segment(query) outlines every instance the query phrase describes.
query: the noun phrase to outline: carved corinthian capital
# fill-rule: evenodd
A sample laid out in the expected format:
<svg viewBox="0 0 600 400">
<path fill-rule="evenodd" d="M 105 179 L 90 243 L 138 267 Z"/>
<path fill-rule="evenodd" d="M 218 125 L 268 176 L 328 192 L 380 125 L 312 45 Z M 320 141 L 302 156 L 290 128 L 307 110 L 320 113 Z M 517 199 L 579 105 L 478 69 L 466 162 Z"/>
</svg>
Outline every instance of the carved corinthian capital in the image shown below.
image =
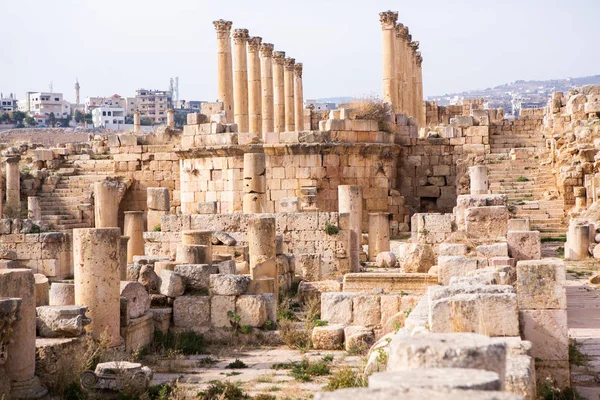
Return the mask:
<svg viewBox="0 0 600 400">
<path fill-rule="evenodd" d="M 218 39 L 219 38 L 225 38 L 229 37 L 231 28 L 232 26 L 232 21 L 228 21 L 221 19 L 220 20 L 214 21 L 213 20 L 213 24 L 216 30 Z"/>
<path fill-rule="evenodd" d="M 294 70 L 295 76 L 299 77 L 300 79 L 302 76 L 303 64 L 301 63 L 296 63 L 294 66 Z"/>
<path fill-rule="evenodd" d="M 248 40 L 248 51 L 257 52 L 258 52 L 261 45 L 262 39 L 261 37 L 250 37 Z"/>
<path fill-rule="evenodd" d="M 394 29 L 396 22 L 398 18 L 398 12 L 388 11 L 386 11 L 379 14 L 382 27 L 382 29 Z"/>
<path fill-rule="evenodd" d="M 295 63 L 295 59 L 293 58 L 287 57 L 289 58 L 285 58 L 284 63 L 284 67 L 286 70 L 293 71 Z"/>
<path fill-rule="evenodd" d="M 262 43 L 260 49 L 260 53 L 262 57 L 272 57 L 273 55 L 274 45 L 270 43 Z"/>
<path fill-rule="evenodd" d="M 249 33 L 248 29 L 235 29 L 233 33 L 233 36 L 234 44 L 241 45 L 245 45 L 249 38 Z"/>
<path fill-rule="evenodd" d="M 285 52 L 281 51 L 274 51 L 273 54 L 273 61 L 275 64 L 282 65 L 284 64 L 285 54 Z"/>
</svg>

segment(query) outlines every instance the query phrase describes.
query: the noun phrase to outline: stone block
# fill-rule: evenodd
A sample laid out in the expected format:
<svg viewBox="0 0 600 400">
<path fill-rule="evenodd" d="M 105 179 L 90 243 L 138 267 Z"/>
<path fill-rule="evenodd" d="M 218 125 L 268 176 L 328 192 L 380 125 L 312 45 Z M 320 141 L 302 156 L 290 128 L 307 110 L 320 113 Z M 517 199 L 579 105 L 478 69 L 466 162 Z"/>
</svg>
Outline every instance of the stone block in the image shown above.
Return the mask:
<svg viewBox="0 0 600 400">
<path fill-rule="evenodd" d="M 468 247 L 466 244 L 450 243 L 440 243 L 438 250 L 440 256 L 466 256 L 468 252 Z"/>
<path fill-rule="evenodd" d="M 391 399 L 414 400 L 421 400 L 425 399 L 430 400 L 522 400 L 522 397 L 514 394 L 497 391 L 463 390 L 462 389 L 450 390 L 440 390 L 416 388 L 354 388 L 350 389 L 342 389 L 331 392 L 320 392 L 315 394 L 314 400 L 345 400 L 350 399 L 373 400 L 386 400 Z"/>
<path fill-rule="evenodd" d="M 36 322 L 37 332 L 39 336 L 47 338 L 70 337 L 78 337 L 85 333 L 84 327 L 90 323 L 90 319 L 86 317 L 87 306 L 68 305 L 70 306 L 44 306 L 36 308 Z"/>
<path fill-rule="evenodd" d="M 394 253 L 392 252 L 382 252 L 377 255 L 376 260 L 376 265 L 380 268 L 392 268 L 396 267 L 396 263 L 397 261 Z"/>
<path fill-rule="evenodd" d="M 528 219 L 523 218 L 521 219 L 509 219 L 508 224 L 508 231 L 529 231 L 530 229 L 530 220 Z"/>
<path fill-rule="evenodd" d="M 218 270 L 218 274 L 236 274 L 236 262 L 233 260 L 226 260 L 228 261 L 223 261 L 217 264 L 215 264 Z"/>
<path fill-rule="evenodd" d="M 312 337 L 313 346 L 315 350 L 339 350 L 343 346 L 344 340 L 344 327 L 340 323 L 326 326 L 316 327 L 313 328 Z"/>
<path fill-rule="evenodd" d="M 275 294 L 273 293 L 263 293 L 262 296 L 265 302 L 266 306 L 267 316 L 267 320 L 274 322 L 278 321 L 277 320 L 277 299 Z"/>
<path fill-rule="evenodd" d="M 403 388 L 407 389 L 416 388 L 432 389 L 436 390 L 445 391 L 454 389 L 463 390 L 484 390 L 489 391 L 500 390 L 503 386 L 497 373 L 489 371 L 474 369 L 452 368 L 433 368 L 429 369 L 421 368 L 407 371 L 393 371 L 379 372 L 369 376 L 369 388 Z"/>
<path fill-rule="evenodd" d="M 396 256 L 398 265 L 403 271 L 410 273 L 425 273 L 436 263 L 435 254 L 431 245 L 430 244 L 414 243 L 400 243 L 398 246 L 392 245 L 391 248 Z"/>
<path fill-rule="evenodd" d="M 236 298 L 236 312 L 240 317 L 240 325 L 245 326 L 258 327 L 262 327 L 265 323 L 267 319 L 267 311 L 266 302 L 262 295 L 243 295 Z"/>
<path fill-rule="evenodd" d="M 480 256 L 491 258 L 492 257 L 508 257 L 508 245 L 504 242 L 500 242 L 502 243 L 497 243 L 477 246 L 476 250 Z"/>
<path fill-rule="evenodd" d="M 185 285 L 182 277 L 177 273 L 173 271 L 166 270 L 162 270 L 160 277 L 161 282 L 160 287 L 160 294 L 170 297 L 177 297 L 183 295 L 185 289 Z"/>
<path fill-rule="evenodd" d="M 132 281 L 120 281 L 120 296 L 128 299 L 128 308 L 129 318 L 132 319 L 138 318 L 146 313 L 150 307 L 150 297 L 143 285 L 138 282 Z"/>
<path fill-rule="evenodd" d="M 173 302 L 173 323 L 175 327 L 190 330 L 196 330 L 208 326 L 211 322 L 211 296 L 178 296 Z"/>
<path fill-rule="evenodd" d="M 149 312 L 152 316 L 154 327 L 155 330 L 160 331 L 164 334 L 167 333 L 171 325 L 173 311 L 172 307 L 166 307 L 164 308 L 153 308 L 149 309 Z"/>
<path fill-rule="evenodd" d="M 346 351 L 351 352 L 359 352 L 368 350 L 375 342 L 375 336 L 373 330 L 362 326 L 349 326 L 344 328 L 344 342 Z"/>
<path fill-rule="evenodd" d="M 154 336 L 154 324 L 153 315 L 149 312 L 143 316 L 134 320 L 131 320 L 129 324 L 125 327 L 121 326 L 120 333 L 124 340 L 126 352 L 130 353 L 141 349 L 152 343 Z"/>
<path fill-rule="evenodd" d="M 440 256 L 438 259 L 438 276 L 439 282 L 443 285 L 448 285 L 450 282 L 450 278 L 457 276 L 466 276 L 468 272 L 478 269 L 478 259 L 473 257 L 453 256 Z"/>
<path fill-rule="evenodd" d="M 147 187 L 147 206 L 149 210 L 166 211 L 170 211 L 170 204 L 169 189 L 165 187 Z"/>
<path fill-rule="evenodd" d="M 470 127 L 474 125 L 474 122 L 473 117 L 469 116 L 457 116 L 455 117 L 450 119 L 450 125 L 457 128 L 466 128 Z"/>
<path fill-rule="evenodd" d="M 232 295 L 242 295 L 246 292 L 251 281 L 251 277 L 246 275 L 222 274 L 214 274 L 210 276 L 210 282 L 211 292 L 215 295 L 229 296 Z"/>
<path fill-rule="evenodd" d="M 300 198 L 298 197 L 287 197 L 279 200 L 279 212 L 284 213 L 294 213 L 299 212 L 301 211 L 300 202 Z"/>
<path fill-rule="evenodd" d="M 465 212 L 465 230 L 469 236 L 483 240 L 489 239 L 496 240 L 505 238 L 507 234 L 508 210 L 505 206 L 484 206 L 482 207 L 476 207 L 468 208 Z"/>
<path fill-rule="evenodd" d="M 507 235 L 507 239 L 509 251 L 509 255 L 517 261 L 526 260 L 534 260 L 541 259 L 541 240 L 539 231 L 510 231 Z"/>
<path fill-rule="evenodd" d="M 518 297 L 519 309 L 566 309 L 567 305 L 566 292 L 566 275 L 564 263 L 559 260 L 545 259 L 543 260 L 535 260 L 519 261 L 516 268 L 517 272 L 517 279 L 516 286 Z"/>
<path fill-rule="evenodd" d="M 229 328 L 231 327 L 229 318 L 228 313 L 230 311 L 235 313 L 236 296 L 226 296 L 216 295 L 211 297 L 211 323 L 213 327 L 218 328 L 226 327 Z"/>
<path fill-rule="evenodd" d="M 321 302 L 321 293 L 332 292 L 342 292 L 342 282 L 335 280 L 326 280 L 324 281 L 314 281 L 310 282 L 306 281 L 301 281 L 298 287 L 298 295 L 301 300 L 305 302 L 309 299 L 315 299 Z"/>
<path fill-rule="evenodd" d="M 505 386 L 506 393 L 507 392 L 522 396 L 526 400 L 536 400 L 536 374 L 534 360 L 533 358 L 527 355 L 509 355 L 507 359 Z"/>
<path fill-rule="evenodd" d="M 440 197 L 440 187 L 431 185 L 432 186 L 418 186 L 416 189 L 416 196 L 419 197 L 423 197 L 436 198 Z"/>
<path fill-rule="evenodd" d="M 523 339 L 533 343 L 532 356 L 543 360 L 568 360 L 568 345 L 567 310 L 522 310 L 519 312 L 522 335 Z"/>
<path fill-rule="evenodd" d="M 197 290 L 208 289 L 210 286 L 210 275 L 219 273 L 219 269 L 216 265 L 200 264 L 177 264 L 174 268 L 174 272 L 178 273 L 183 279 L 186 290 Z"/>
<path fill-rule="evenodd" d="M 380 296 L 376 295 L 359 295 L 352 298 L 352 323 L 355 325 L 369 327 L 373 327 L 381 324 L 380 300 Z"/>
<path fill-rule="evenodd" d="M 353 298 L 357 295 L 354 293 L 342 293 L 330 292 L 321 294 L 321 319 L 327 321 L 331 324 L 336 324 L 349 325 L 352 323 L 353 315 L 352 309 L 353 305 Z"/>
<path fill-rule="evenodd" d="M 215 201 L 208 201 L 204 202 L 197 202 L 196 205 L 196 213 L 199 214 L 217 214 L 217 202 Z"/>
</svg>

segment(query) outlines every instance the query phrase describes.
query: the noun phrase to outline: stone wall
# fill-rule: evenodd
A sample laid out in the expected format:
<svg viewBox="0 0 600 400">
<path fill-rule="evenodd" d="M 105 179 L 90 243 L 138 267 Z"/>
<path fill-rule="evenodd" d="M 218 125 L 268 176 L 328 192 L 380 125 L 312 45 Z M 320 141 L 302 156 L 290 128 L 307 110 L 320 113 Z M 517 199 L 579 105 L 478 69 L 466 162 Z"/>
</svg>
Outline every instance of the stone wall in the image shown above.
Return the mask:
<svg viewBox="0 0 600 400">
<path fill-rule="evenodd" d="M 32 269 L 33 273 L 42 273 L 48 277 L 57 278 L 63 278 L 72 274 L 72 250 L 71 235 L 58 232 L 51 232 L 49 233 L 11 234 L 6 234 L 0 235 L 0 246 L 4 252 L 13 252 L 13 256 L 8 256 L 15 259 L 10 261 L 6 260 L 1 260 L 11 263 L 5 267 L 14 268 L 28 268 Z"/>
</svg>

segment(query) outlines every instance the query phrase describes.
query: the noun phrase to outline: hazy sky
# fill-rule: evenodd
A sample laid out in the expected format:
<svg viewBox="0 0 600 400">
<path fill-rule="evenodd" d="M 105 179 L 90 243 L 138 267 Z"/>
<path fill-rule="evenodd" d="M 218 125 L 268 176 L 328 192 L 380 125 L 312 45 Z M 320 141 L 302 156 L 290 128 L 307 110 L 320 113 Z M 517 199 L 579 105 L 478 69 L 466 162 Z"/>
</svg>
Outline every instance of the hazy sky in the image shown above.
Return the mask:
<svg viewBox="0 0 600 400">
<path fill-rule="evenodd" d="M 600 0 L 309 0 L 295 1 L 273 0 L 169 0 L 31 0 L 27 2 L 2 0 L 0 7 L 0 25 L 4 34 L 0 44 L 0 92 L 16 92 L 19 99 L 24 97 L 24 91 L 47 91 L 52 80 L 55 92 L 63 92 L 68 100 L 74 101 L 74 81 L 77 76 L 82 87 L 81 97 L 118 94 L 131 97 L 137 88 L 167 90 L 170 76 L 180 78 L 180 99 L 213 100 L 217 97 L 216 66 L 216 35 L 211 21 L 222 18 L 232 20 L 235 28 L 248 28 L 251 36 L 260 36 L 304 64 L 304 98 L 381 94 L 381 31 L 378 12 L 390 9 L 399 11 L 399 22 L 409 26 L 414 40 L 420 41 L 423 58 L 424 88 L 425 96 L 489 87 L 519 79 L 549 79 L 600 74 L 600 53 L 597 48 L 600 31 Z"/>
</svg>

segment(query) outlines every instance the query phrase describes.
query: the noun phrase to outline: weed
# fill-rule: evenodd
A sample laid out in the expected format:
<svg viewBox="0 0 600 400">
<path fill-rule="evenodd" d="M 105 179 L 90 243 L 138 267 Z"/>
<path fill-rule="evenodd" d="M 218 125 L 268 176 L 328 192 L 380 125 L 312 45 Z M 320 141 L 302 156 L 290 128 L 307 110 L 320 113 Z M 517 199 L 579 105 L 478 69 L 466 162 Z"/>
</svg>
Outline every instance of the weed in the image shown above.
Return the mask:
<svg viewBox="0 0 600 400">
<path fill-rule="evenodd" d="M 573 389 L 569 387 L 562 390 L 555 387 L 552 381 L 548 378 L 542 382 L 538 386 L 538 397 L 543 400 L 581 400 L 581 396 Z"/>
<path fill-rule="evenodd" d="M 277 386 L 274 386 L 268 389 L 270 390 L 268 391 L 272 392 L 276 392 L 281 390 L 281 388 Z"/>
<path fill-rule="evenodd" d="M 165 334 L 158 330 L 155 330 L 153 343 L 150 346 L 150 350 L 155 353 L 165 353 L 170 350 L 174 350 L 180 352 L 185 355 L 202 354 L 206 353 L 206 342 L 204 336 L 191 331 L 176 333 L 169 331 Z"/>
<path fill-rule="evenodd" d="M 388 354 L 385 350 L 385 349 L 381 347 L 376 350 L 377 352 L 376 360 L 378 364 L 387 365 L 388 358 Z"/>
<path fill-rule="evenodd" d="M 569 345 L 569 361 L 571 365 L 580 366 L 584 367 L 587 366 L 591 358 L 585 354 L 580 351 L 580 343 L 574 340 Z"/>
<path fill-rule="evenodd" d="M 244 325 L 240 327 L 240 333 L 245 334 L 251 334 L 253 332 L 253 328 L 252 326 Z"/>
<path fill-rule="evenodd" d="M 360 372 L 348 367 L 346 367 L 337 371 L 329 380 L 328 384 L 324 389 L 327 391 L 332 391 L 344 388 L 363 387 L 367 387 L 367 380 L 364 375 Z"/>
<path fill-rule="evenodd" d="M 303 382 L 307 382 L 312 381 L 312 377 L 317 376 L 330 375 L 330 369 L 327 361 L 323 360 L 312 362 L 305 357 L 300 361 L 296 361 L 288 363 L 273 364 L 272 369 L 279 370 L 283 369 L 286 370 L 290 370 L 290 374 L 298 381 Z"/>
<path fill-rule="evenodd" d="M 200 400 L 242 400 L 251 399 L 251 397 L 247 394 L 241 390 L 239 383 L 235 383 L 227 381 L 223 382 L 219 381 L 215 381 L 204 391 L 198 393 L 197 395 Z"/>
<path fill-rule="evenodd" d="M 34 224 L 33 224 L 31 229 L 30 232 L 30 233 L 34 234 L 32 233 L 41 233 L 41 229 L 38 225 Z"/>
<path fill-rule="evenodd" d="M 324 360 L 322 361 L 328 362 L 332 362 L 334 359 L 334 355 L 332 354 L 328 354 L 324 355 L 322 359 Z"/>
<path fill-rule="evenodd" d="M 276 397 L 272 395 L 266 394 L 259 394 L 255 396 L 252 398 L 255 400 L 276 400 Z"/>
<path fill-rule="evenodd" d="M 421 231 L 422 235 L 427 236 L 429 235 L 429 231 L 426 229 L 424 229 Z"/>
<path fill-rule="evenodd" d="M 201 288 L 203 289 L 193 289 L 188 291 L 187 290 L 185 294 L 187 295 L 196 296 L 208 296 L 209 294 L 209 290 L 205 288 Z"/>
<path fill-rule="evenodd" d="M 355 341 L 350 344 L 348 348 L 347 353 L 350 355 L 366 355 L 370 347 L 366 342 L 362 341 Z"/>
<path fill-rule="evenodd" d="M 156 232 L 161 232 L 161 227 L 160 225 L 156 225 L 153 227 L 153 231 Z"/>
<path fill-rule="evenodd" d="M 246 364 L 242 361 L 236 358 L 236 360 L 235 361 L 228 364 L 225 368 L 230 369 L 241 369 L 248 368 L 247 364 Z"/>
<path fill-rule="evenodd" d="M 277 324 L 271 320 L 267 320 L 263 327 L 263 329 L 267 330 L 268 331 L 273 331 L 277 329 Z"/>
<path fill-rule="evenodd" d="M 521 176 L 515 181 L 520 182 L 527 182 L 530 180 L 527 177 Z"/>
<path fill-rule="evenodd" d="M 170 395 L 172 391 L 172 388 L 167 384 L 158 384 L 160 385 L 155 385 L 148 388 L 147 393 L 149 398 L 155 400 L 168 400 Z"/>
<path fill-rule="evenodd" d="M 327 235 L 334 235 L 338 233 L 339 233 L 339 229 L 336 225 L 332 224 L 328 221 L 325 224 L 325 226 L 324 230 Z"/>
<path fill-rule="evenodd" d="M 284 320 L 293 321 L 297 321 L 298 319 L 295 314 L 293 310 L 289 308 L 282 308 L 280 307 L 277 311 L 277 317 L 278 321 Z"/>
<path fill-rule="evenodd" d="M 221 375 L 227 376 L 228 377 L 241 375 L 242 374 L 241 372 L 233 371 L 231 372 L 226 372 L 228 373 L 222 372 L 221 371 Z"/>
<path fill-rule="evenodd" d="M 547 242 L 566 242 L 567 239 L 566 236 L 559 236 L 557 237 L 547 237 L 541 238 L 541 241 L 542 243 Z"/>
<path fill-rule="evenodd" d="M 241 322 L 241 316 L 237 314 L 236 315 L 233 311 L 229 310 L 228 312 L 227 310 L 227 316 L 228 316 L 232 331 L 233 331 L 233 335 L 237 337 L 238 336 L 241 329 L 240 320 Z"/>
<path fill-rule="evenodd" d="M 287 320 L 283 320 L 279 322 L 279 333 L 284 343 L 289 347 L 293 349 L 297 349 L 303 351 L 309 350 L 311 346 L 312 324 L 302 323 L 297 323 Z"/>
<path fill-rule="evenodd" d="M 328 321 L 324 320 L 321 320 L 319 319 L 314 322 L 315 327 L 327 326 L 328 325 Z"/>
<path fill-rule="evenodd" d="M 198 363 L 198 367 L 201 367 L 213 365 L 217 363 L 218 361 L 215 359 L 209 356 L 210 357 L 205 357 L 199 360 Z"/>
<path fill-rule="evenodd" d="M 410 309 L 404 310 L 404 312 L 403 312 L 406 317 L 408 317 L 411 313 L 412 312 L 412 308 L 408 308 Z"/>
<path fill-rule="evenodd" d="M 386 121 L 390 120 L 393 112 L 389 104 L 376 97 L 372 97 L 354 101 L 348 105 L 349 107 L 356 111 L 356 119 L 374 120 L 378 122 L 379 129 L 384 129 Z"/>
</svg>

